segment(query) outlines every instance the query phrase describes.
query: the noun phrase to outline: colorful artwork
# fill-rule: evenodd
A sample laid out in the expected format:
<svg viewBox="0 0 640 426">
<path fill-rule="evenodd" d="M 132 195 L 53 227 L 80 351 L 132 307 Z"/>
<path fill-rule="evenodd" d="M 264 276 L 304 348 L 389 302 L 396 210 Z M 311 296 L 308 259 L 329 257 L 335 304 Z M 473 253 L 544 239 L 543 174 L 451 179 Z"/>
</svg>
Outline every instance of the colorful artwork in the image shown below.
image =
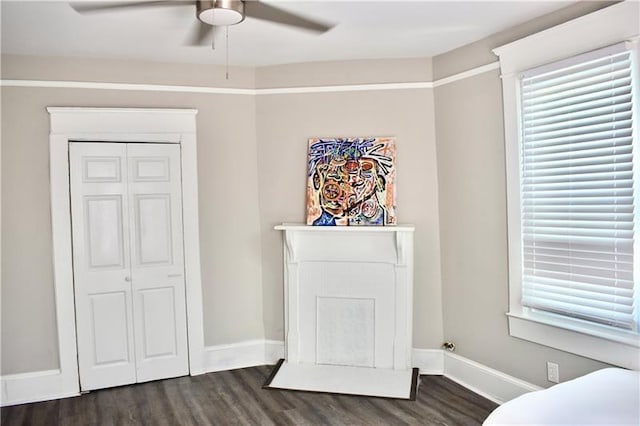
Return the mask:
<svg viewBox="0 0 640 426">
<path fill-rule="evenodd" d="M 344 225 L 392 225 L 396 224 L 395 203 L 395 138 L 314 138 L 309 140 L 307 196 L 307 224 L 323 226 Z"/>
</svg>

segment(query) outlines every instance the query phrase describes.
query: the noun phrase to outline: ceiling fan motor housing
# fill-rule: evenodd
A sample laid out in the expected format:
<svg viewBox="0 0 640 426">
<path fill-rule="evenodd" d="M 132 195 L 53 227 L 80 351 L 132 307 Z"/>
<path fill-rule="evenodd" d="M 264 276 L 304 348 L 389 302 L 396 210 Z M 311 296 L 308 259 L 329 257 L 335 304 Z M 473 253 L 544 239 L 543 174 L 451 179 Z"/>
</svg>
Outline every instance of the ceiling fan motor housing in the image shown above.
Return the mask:
<svg viewBox="0 0 640 426">
<path fill-rule="evenodd" d="M 196 2 L 197 10 L 197 18 L 203 23 L 216 26 L 225 26 L 238 24 L 243 21 L 245 16 L 244 11 L 244 2 L 241 0 L 199 0 Z"/>
</svg>

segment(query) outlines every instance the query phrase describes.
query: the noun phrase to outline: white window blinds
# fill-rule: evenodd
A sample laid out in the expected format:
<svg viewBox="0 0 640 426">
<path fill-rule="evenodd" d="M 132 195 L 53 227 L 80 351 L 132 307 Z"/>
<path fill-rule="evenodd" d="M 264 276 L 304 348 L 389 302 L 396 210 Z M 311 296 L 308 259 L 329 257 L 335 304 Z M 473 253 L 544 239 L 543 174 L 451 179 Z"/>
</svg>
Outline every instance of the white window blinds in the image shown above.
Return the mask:
<svg viewBox="0 0 640 426">
<path fill-rule="evenodd" d="M 522 306 L 636 331 L 634 316 L 634 262 L 633 258 L 634 216 L 632 73 L 630 52 L 618 46 L 534 69 L 521 77 L 521 129 L 522 135 L 521 158 L 521 211 L 523 269 Z"/>
</svg>

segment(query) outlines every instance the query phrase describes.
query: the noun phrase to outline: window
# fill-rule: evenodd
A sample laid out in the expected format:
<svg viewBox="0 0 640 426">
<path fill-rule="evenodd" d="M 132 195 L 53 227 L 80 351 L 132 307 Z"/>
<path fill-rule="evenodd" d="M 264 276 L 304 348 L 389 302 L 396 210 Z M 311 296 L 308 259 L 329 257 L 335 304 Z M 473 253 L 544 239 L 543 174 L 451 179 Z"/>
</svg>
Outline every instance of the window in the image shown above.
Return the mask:
<svg viewBox="0 0 640 426">
<path fill-rule="evenodd" d="M 636 241 L 640 235 L 640 158 L 638 134 L 639 124 L 638 49 L 637 44 L 640 9 L 637 3 L 623 2 L 496 49 L 500 59 L 503 83 L 507 177 L 509 256 L 509 332 L 513 336 L 629 368 L 640 368 L 640 289 L 637 283 L 640 276 L 640 245 Z"/>
<path fill-rule="evenodd" d="M 522 305 L 529 309 L 549 312 L 632 331 L 638 331 L 638 320 L 634 308 L 634 198 L 632 76 L 630 52 L 622 44 L 528 71 L 520 77 L 521 106 L 520 212 L 522 235 Z"/>
</svg>

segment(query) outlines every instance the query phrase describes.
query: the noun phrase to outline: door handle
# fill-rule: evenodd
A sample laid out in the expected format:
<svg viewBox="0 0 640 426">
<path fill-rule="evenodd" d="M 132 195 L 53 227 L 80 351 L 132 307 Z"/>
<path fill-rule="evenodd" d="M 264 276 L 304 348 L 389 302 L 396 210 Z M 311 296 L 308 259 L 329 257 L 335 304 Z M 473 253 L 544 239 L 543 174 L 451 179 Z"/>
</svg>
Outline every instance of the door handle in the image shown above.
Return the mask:
<svg viewBox="0 0 640 426">
<path fill-rule="evenodd" d="M 170 278 L 175 277 L 182 277 L 183 274 L 179 273 L 175 273 L 177 274 L 168 274 L 169 279 Z"/>
<path fill-rule="evenodd" d="M 124 279 L 124 281 L 129 282 L 131 281 L 131 278 L 129 276 L 125 276 Z"/>
</svg>

